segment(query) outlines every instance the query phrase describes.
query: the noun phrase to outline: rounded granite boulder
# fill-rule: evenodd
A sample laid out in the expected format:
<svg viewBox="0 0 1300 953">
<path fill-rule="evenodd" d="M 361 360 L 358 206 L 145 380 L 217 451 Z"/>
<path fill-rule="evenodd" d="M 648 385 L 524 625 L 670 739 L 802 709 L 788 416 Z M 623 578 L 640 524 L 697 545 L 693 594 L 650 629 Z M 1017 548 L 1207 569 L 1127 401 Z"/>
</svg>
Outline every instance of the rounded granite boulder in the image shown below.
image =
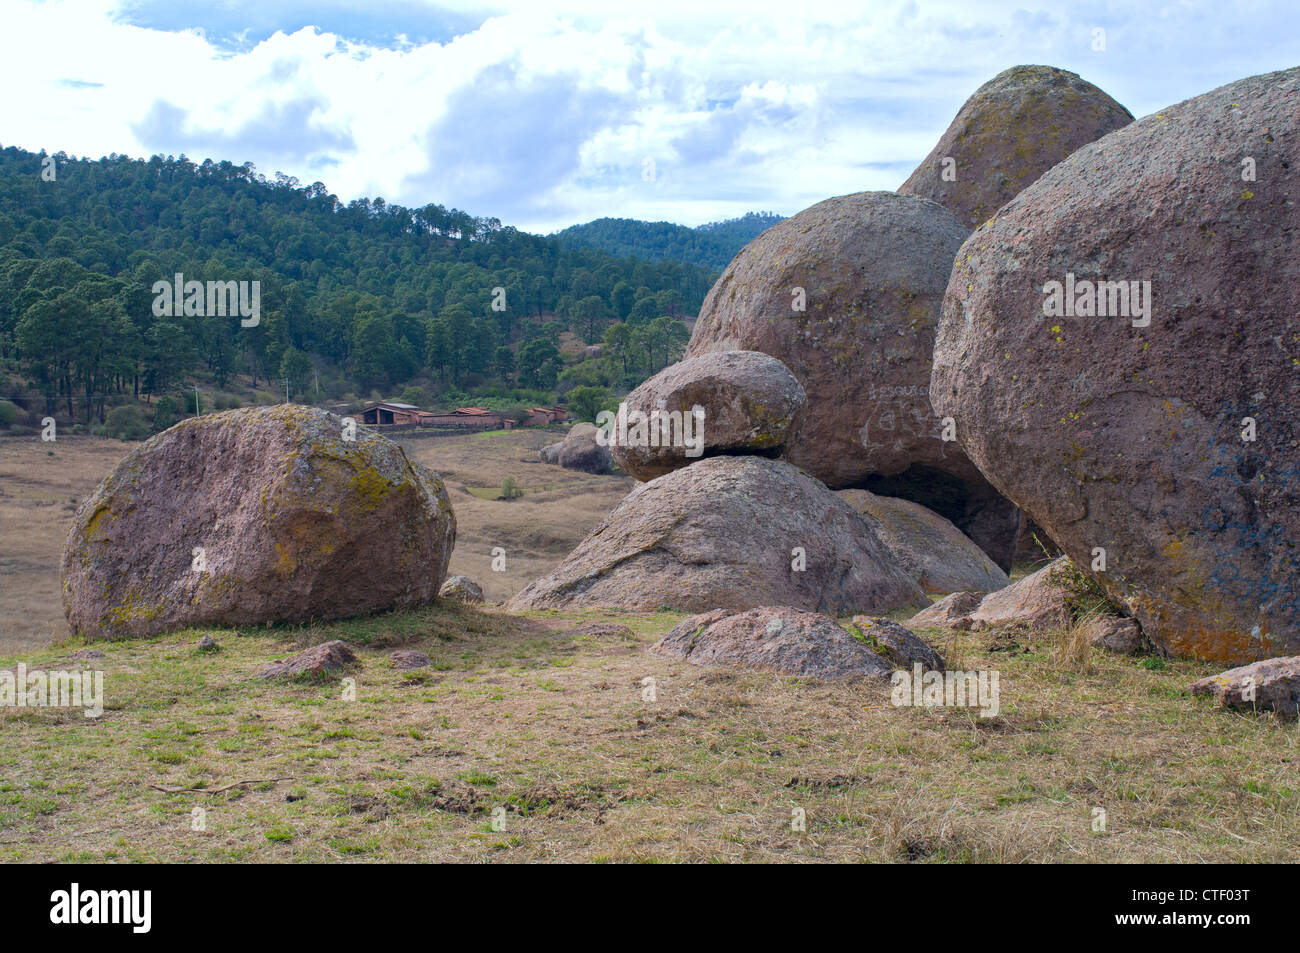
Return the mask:
<svg viewBox="0 0 1300 953">
<path fill-rule="evenodd" d="M 227 411 L 185 420 L 133 450 L 78 508 L 62 556 L 63 604 L 73 630 L 90 637 L 143 636 L 191 626 L 231 626 L 332 619 L 427 603 L 436 597 L 454 544 L 456 519 L 440 478 L 408 459 L 400 446 L 366 429 L 346 427 L 343 419 L 315 408 L 291 404 Z"/>
<path fill-rule="evenodd" d="M 839 615 L 855 611 L 882 612 L 905 606 L 925 606 L 929 601 L 877 536 L 872 523 L 819 482 L 784 461 L 751 456 L 719 456 L 705 459 L 635 487 L 551 573 L 533 582 L 507 603 L 510 609 L 600 607 L 653 611 L 665 606 L 688 612 L 780 605 Z"/>
<path fill-rule="evenodd" d="M 1244 79 L 1155 113 L 1076 151 L 1013 199 L 965 242 L 952 271 L 936 343 L 931 395 L 937 412 L 954 417 L 964 449 L 996 486 L 1016 503 L 1166 651 L 1237 663 L 1300 651 L 1300 321 L 1295 314 L 1300 292 L 1300 68 Z"/>
<path fill-rule="evenodd" d="M 628 394 L 619 415 L 610 425 L 612 457 L 628 474 L 644 482 L 708 456 L 749 453 L 774 456 L 783 447 L 792 423 L 805 402 L 804 388 L 780 360 L 757 351 L 719 351 L 688 358 L 661 371 Z M 651 421 L 640 436 L 625 424 L 638 414 Z"/>
<path fill-rule="evenodd" d="M 928 198 L 950 209 L 971 230 L 990 218 L 1000 207 L 1075 150 L 1133 121 L 1133 115 L 1105 92 L 1071 72 L 1048 66 L 1027 65 L 1010 68 L 984 84 L 967 100 L 930 154 L 900 187 L 899 192 Z"/>
</svg>

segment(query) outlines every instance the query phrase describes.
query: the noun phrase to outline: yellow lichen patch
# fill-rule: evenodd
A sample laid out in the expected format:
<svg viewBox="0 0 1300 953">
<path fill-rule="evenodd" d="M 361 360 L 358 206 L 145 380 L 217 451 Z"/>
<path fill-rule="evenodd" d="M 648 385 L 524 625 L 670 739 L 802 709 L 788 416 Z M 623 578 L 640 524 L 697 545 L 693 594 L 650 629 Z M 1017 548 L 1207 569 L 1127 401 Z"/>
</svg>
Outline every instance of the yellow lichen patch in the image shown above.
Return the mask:
<svg viewBox="0 0 1300 953">
<path fill-rule="evenodd" d="M 350 482 L 350 488 L 360 499 L 367 510 L 378 509 L 384 499 L 392 489 L 387 479 L 382 476 L 374 466 L 363 466 L 358 469 Z"/>
<path fill-rule="evenodd" d="M 163 611 L 163 606 L 159 603 L 140 603 L 138 590 L 131 590 L 118 605 L 108 610 L 107 619 L 114 626 L 126 625 L 136 621 L 148 621 L 159 617 Z"/>
<path fill-rule="evenodd" d="M 112 518 L 110 508 L 106 505 L 98 508 L 91 516 L 87 523 L 84 535 L 86 540 L 93 542 L 103 541 L 107 539 L 106 524 Z"/>
</svg>

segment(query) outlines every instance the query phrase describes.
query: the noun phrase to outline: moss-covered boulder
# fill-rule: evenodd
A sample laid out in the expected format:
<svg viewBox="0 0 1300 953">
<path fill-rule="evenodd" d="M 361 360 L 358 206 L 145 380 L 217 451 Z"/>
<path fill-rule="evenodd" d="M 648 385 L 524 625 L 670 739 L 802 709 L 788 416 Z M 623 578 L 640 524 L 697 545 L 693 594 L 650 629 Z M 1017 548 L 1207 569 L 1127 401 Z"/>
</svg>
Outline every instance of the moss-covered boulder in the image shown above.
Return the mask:
<svg viewBox="0 0 1300 953">
<path fill-rule="evenodd" d="M 926 197 L 948 208 L 971 229 L 989 219 L 998 209 L 1047 171 L 1079 148 L 1133 121 L 1133 115 L 1105 92 L 1071 72 L 1047 66 L 1026 65 L 1009 68 L 983 85 L 968 99 L 932 151 L 898 190 L 902 193 Z"/>
<path fill-rule="evenodd" d="M 90 637 L 143 636 L 189 626 L 252 624 L 332 619 L 427 603 L 437 596 L 455 540 L 455 519 L 440 477 L 408 459 L 400 446 L 364 428 L 350 428 L 338 416 L 297 404 L 227 411 L 184 421 L 151 439 L 127 456 L 78 509 L 62 556 L 63 602 L 72 629 Z"/>
<path fill-rule="evenodd" d="M 456 575 L 446 579 L 439 591 L 439 597 L 469 604 L 481 604 L 485 601 L 482 588 L 477 582 L 468 576 Z"/>
<path fill-rule="evenodd" d="M 791 426 L 805 401 L 805 390 L 781 360 L 756 351 L 719 351 L 685 359 L 664 369 L 628 394 L 619 415 L 610 427 L 612 458 L 630 475 L 644 482 L 708 456 L 749 453 L 774 456 L 782 449 Z"/>
</svg>

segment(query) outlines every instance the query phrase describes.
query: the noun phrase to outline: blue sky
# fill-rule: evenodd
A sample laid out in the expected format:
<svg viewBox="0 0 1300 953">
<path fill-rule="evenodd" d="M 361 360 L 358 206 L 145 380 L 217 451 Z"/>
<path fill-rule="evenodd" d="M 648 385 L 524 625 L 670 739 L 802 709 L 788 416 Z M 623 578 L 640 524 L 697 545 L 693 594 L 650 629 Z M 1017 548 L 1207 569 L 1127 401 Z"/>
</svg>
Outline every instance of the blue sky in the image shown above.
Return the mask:
<svg viewBox="0 0 1300 953">
<path fill-rule="evenodd" d="M 604 0 L 427 3 L 422 0 L 212 0 L 201 4 L 154 0 L 6 0 L 0 18 L 0 82 L 7 91 L 0 117 L 0 144 L 91 156 L 170 154 L 253 162 L 268 177 L 279 170 L 308 183 L 319 179 L 344 200 L 368 194 L 415 207 L 434 201 L 541 233 L 605 215 L 698 224 L 761 209 L 791 214 L 833 194 L 897 187 L 930 148 L 970 93 L 1003 68 L 1039 62 L 1079 72 L 1140 116 L 1244 76 L 1300 65 L 1300 17 L 1293 2 L 978 2 L 974 0 L 898 0 L 822 3 L 811 0 L 664 0 L 626 5 Z"/>
</svg>

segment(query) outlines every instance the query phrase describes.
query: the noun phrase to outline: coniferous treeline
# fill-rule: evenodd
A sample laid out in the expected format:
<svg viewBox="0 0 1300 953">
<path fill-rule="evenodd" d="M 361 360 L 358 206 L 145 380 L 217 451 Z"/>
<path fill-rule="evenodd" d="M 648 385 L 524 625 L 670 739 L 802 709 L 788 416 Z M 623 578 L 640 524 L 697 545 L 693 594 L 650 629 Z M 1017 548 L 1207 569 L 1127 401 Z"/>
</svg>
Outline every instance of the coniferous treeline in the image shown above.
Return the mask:
<svg viewBox="0 0 1300 953">
<path fill-rule="evenodd" d="M 765 230 L 782 221 L 783 217 L 771 212 L 751 212 L 739 218 L 703 225 L 693 228 L 667 222 L 648 222 L 634 219 L 604 218 L 567 228 L 554 235 L 569 247 L 597 249 L 617 255 L 630 255 L 653 261 L 675 260 L 693 263 L 721 272 L 742 248 Z"/>
<path fill-rule="evenodd" d="M 663 325 L 696 312 L 715 275 L 704 268 L 680 262 L 652 262 L 576 247 L 435 204 L 415 210 L 369 198 L 343 203 L 318 182 L 307 186 L 280 174 L 269 180 L 245 165 L 156 156 L 146 161 L 115 155 L 95 161 L 31 153 L 12 147 L 0 150 L 0 360 L 15 361 L 48 403 L 82 419 L 102 417 L 112 395 L 161 395 L 198 370 L 222 386 L 233 374 L 251 374 L 254 386 L 289 378 L 294 391 L 324 367 L 356 393 L 399 392 L 405 381 L 429 375 L 460 392 L 490 382 L 545 391 L 557 384 L 559 332 L 571 328 L 590 343 L 600 342 L 612 325 L 632 358 L 627 377 L 657 369 L 654 350 L 664 339 L 679 342 L 683 333 Z M 238 316 L 155 315 L 153 286 L 180 273 L 186 281 L 260 281 L 261 313 L 257 327 L 242 327 Z"/>
</svg>

